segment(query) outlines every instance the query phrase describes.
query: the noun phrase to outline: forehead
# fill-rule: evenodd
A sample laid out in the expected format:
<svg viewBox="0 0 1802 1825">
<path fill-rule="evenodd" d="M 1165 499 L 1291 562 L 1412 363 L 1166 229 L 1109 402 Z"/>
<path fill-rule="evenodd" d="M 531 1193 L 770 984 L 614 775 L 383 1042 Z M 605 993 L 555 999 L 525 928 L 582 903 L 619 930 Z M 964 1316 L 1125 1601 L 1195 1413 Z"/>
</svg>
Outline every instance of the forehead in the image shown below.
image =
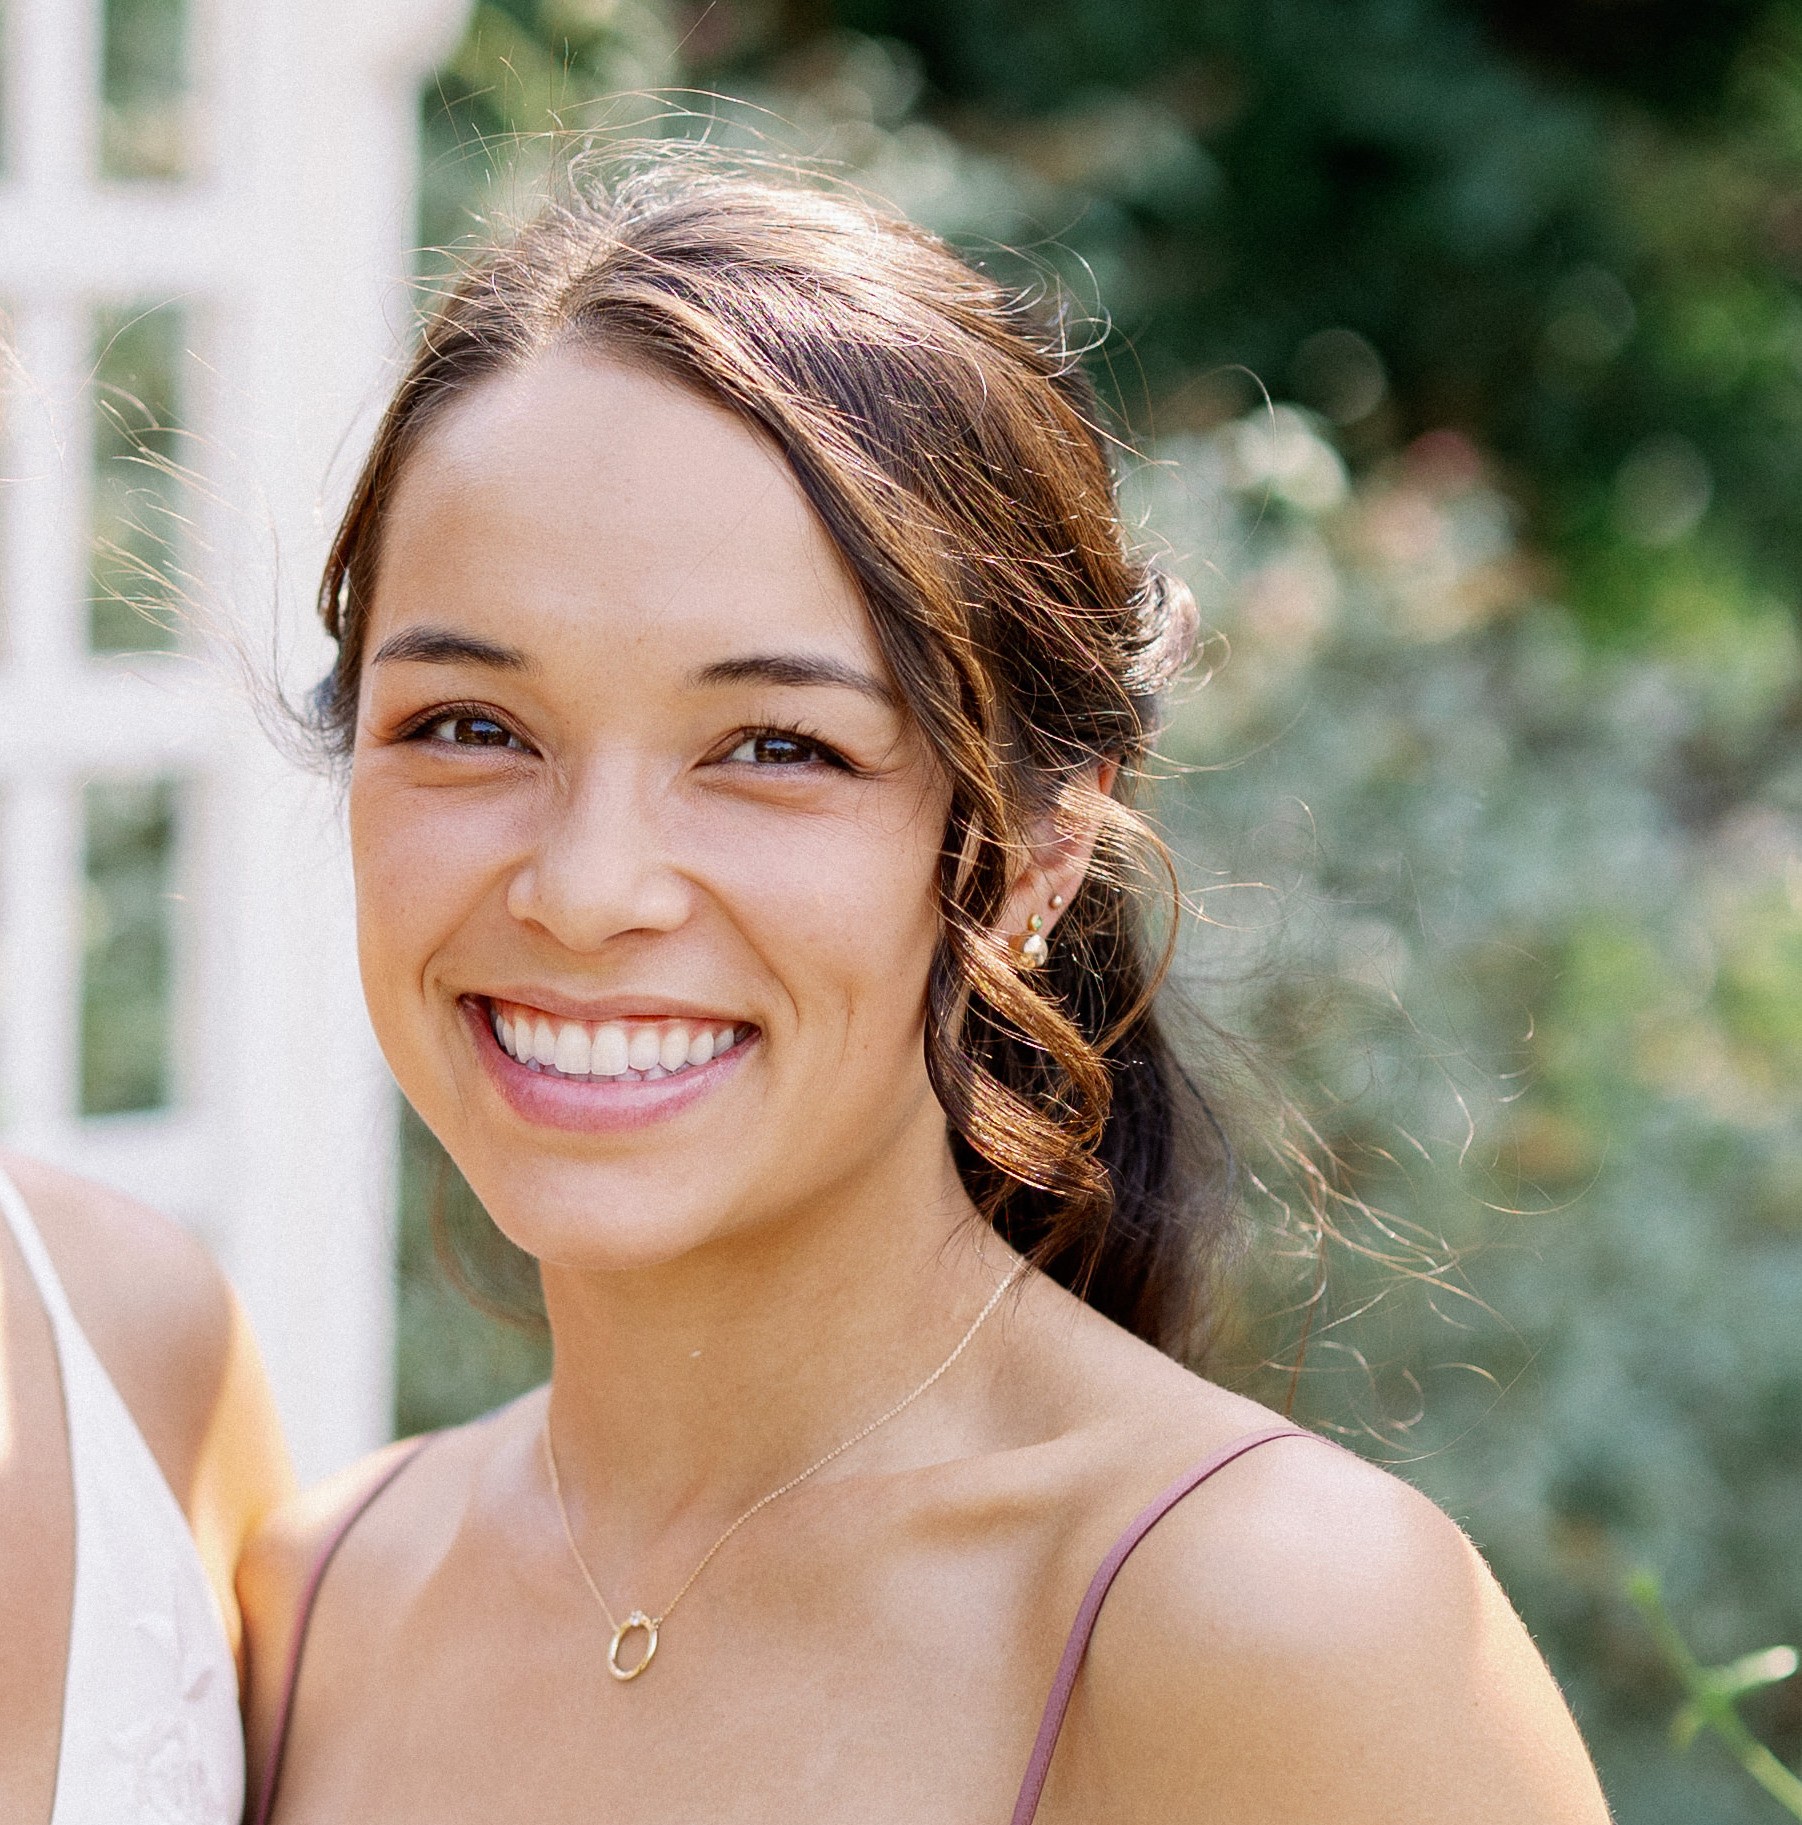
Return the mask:
<svg viewBox="0 0 1802 1825">
<path fill-rule="evenodd" d="M 378 639 L 413 619 L 446 619 L 519 647 L 566 639 L 603 642 L 611 658 L 679 653 L 686 665 L 705 652 L 780 633 L 881 665 L 865 608 L 846 566 L 779 451 L 737 415 L 668 379 L 593 353 L 560 348 L 479 384 L 435 421 L 405 466 L 387 515 L 370 632 Z"/>
</svg>

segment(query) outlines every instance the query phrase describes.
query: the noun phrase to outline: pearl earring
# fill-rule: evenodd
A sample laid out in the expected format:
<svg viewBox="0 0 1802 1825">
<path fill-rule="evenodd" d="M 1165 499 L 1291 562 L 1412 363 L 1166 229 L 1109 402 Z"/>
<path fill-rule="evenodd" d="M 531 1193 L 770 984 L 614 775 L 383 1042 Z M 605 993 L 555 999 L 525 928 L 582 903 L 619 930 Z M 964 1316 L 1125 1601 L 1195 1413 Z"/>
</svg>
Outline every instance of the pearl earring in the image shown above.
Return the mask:
<svg viewBox="0 0 1802 1825">
<path fill-rule="evenodd" d="M 1030 916 L 1028 923 L 1029 929 L 1020 946 L 1020 954 L 1023 964 L 1028 968 L 1035 969 L 1042 966 L 1048 959 L 1049 951 L 1047 942 L 1042 934 L 1044 922 L 1041 915 L 1035 913 Z"/>
<path fill-rule="evenodd" d="M 1054 893 L 1051 897 L 1049 903 L 1051 910 L 1060 912 L 1066 904 L 1064 896 Z"/>
</svg>

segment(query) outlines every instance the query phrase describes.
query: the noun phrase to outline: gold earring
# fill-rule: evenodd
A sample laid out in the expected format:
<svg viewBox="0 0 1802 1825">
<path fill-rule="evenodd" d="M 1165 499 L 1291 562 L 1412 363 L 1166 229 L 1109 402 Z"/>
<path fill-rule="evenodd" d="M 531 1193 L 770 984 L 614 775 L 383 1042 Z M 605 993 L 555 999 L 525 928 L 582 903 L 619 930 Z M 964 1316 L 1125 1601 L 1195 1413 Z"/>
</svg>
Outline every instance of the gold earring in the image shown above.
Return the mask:
<svg viewBox="0 0 1802 1825">
<path fill-rule="evenodd" d="M 1035 913 L 1030 916 L 1028 923 L 1029 931 L 1020 943 L 1020 955 L 1023 965 L 1030 969 L 1038 969 L 1048 960 L 1049 948 L 1046 940 L 1042 934 L 1044 922 L 1041 915 Z"/>
</svg>

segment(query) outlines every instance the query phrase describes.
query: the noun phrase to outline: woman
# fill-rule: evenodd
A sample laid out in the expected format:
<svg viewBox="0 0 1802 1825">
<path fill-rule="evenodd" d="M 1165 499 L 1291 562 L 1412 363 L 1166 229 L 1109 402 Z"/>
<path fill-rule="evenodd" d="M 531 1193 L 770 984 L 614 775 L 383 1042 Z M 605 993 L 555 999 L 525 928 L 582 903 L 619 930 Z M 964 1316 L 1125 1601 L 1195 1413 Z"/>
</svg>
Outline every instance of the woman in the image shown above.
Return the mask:
<svg viewBox="0 0 1802 1825">
<path fill-rule="evenodd" d="M 6 1624 L 0 1663 L 0 1818 L 28 1825 L 236 1825 L 244 1799 L 244 1767 L 235 1658 L 242 1638 L 232 1576 L 245 1536 L 291 1488 L 287 1460 L 255 1347 L 233 1294 L 201 1247 L 173 1224 L 113 1193 L 20 1157 L 0 1171 L 0 1613 Z"/>
<path fill-rule="evenodd" d="M 472 267 L 431 322 L 357 485 L 322 591 L 340 655 L 319 702 L 348 768 L 364 984 L 396 1078 L 506 1234 L 539 1261 L 556 1362 L 550 1386 L 471 1426 L 390 1453 L 284 1515 L 246 1559 L 258 1817 L 282 1822 L 883 1820 L 1602 1821 L 1606 1812 L 1573 1725 L 1524 1632 L 1462 1535 L 1407 1487 L 1176 1365 L 1199 1320 L 1218 1217 L 1218 1134 L 1158 1029 L 1131 783 L 1147 754 L 1155 693 L 1183 660 L 1193 615 L 1125 546 L 1094 400 L 1053 333 L 933 240 L 862 205 L 672 161 L 554 210 Z"/>
</svg>

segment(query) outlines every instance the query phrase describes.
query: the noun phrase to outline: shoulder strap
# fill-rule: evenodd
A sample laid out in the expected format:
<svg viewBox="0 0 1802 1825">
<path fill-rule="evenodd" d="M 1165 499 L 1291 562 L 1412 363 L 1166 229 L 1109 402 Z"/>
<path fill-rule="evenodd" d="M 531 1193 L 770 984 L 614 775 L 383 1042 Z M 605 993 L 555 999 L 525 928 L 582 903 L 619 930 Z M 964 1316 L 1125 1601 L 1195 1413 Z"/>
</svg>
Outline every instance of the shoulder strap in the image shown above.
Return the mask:
<svg viewBox="0 0 1802 1825">
<path fill-rule="evenodd" d="M 272 1814 L 296 1697 L 299 1674 L 306 1640 L 322 1583 L 333 1559 L 355 1525 L 428 1444 L 433 1435 L 427 1434 L 411 1442 L 339 1521 L 314 1559 L 300 1598 L 275 1723 L 254 1818 L 254 1825 L 267 1825 Z"/>
<path fill-rule="evenodd" d="M 14 1179 L 0 1169 L 0 1213 L 17 1242 L 46 1313 L 62 1383 L 61 1398 L 69 1455 L 69 1477 L 75 1512 L 78 1570 L 94 1549 L 89 1534 L 103 1509 L 117 1516 L 107 1530 L 122 1527 L 144 1540 L 159 1540 L 164 1551 L 173 1547 L 182 1559 L 181 1582 L 190 1586 L 197 1573 L 219 1629 L 209 1631 L 208 1651 L 229 1652 L 219 1600 L 194 1550 L 191 1523 L 132 1411 L 78 1317 L 40 1229 Z"/>
<path fill-rule="evenodd" d="M 48 1316 L 59 1357 L 67 1355 L 70 1337 L 82 1331 L 40 1231 L 23 1196 L 9 1174 L 0 1169 L 0 1212 L 13 1234 Z"/>
<path fill-rule="evenodd" d="M 1146 1535 L 1180 1501 L 1225 1466 L 1258 1447 L 1283 1438 L 1310 1438 L 1314 1435 L 1291 1426 L 1280 1426 L 1232 1440 L 1174 1482 L 1133 1519 L 1098 1568 L 1080 1605 L 1055 1676 L 1012 1817 L 1012 1825 L 1032 1825 L 1047 1778 L 1077 1678 L 1102 1605 L 1117 1574 Z"/>
</svg>

